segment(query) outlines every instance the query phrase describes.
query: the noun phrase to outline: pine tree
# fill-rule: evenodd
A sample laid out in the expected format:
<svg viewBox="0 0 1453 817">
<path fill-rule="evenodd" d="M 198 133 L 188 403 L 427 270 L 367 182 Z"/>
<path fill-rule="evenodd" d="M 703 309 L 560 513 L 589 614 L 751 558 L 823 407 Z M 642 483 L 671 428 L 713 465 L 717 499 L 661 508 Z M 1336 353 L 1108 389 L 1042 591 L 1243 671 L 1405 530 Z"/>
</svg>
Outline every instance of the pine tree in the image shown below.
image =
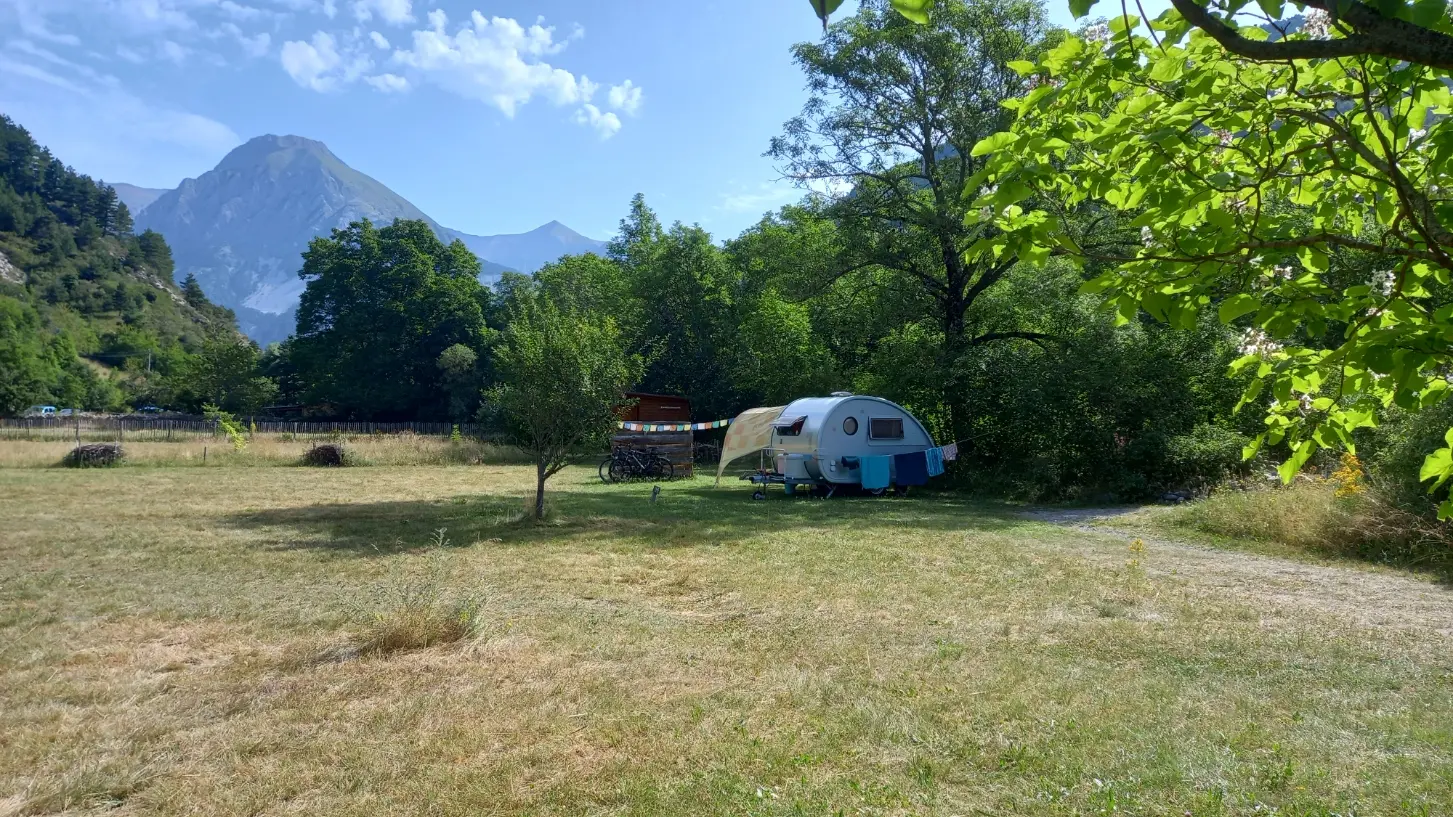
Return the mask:
<svg viewBox="0 0 1453 817">
<path fill-rule="evenodd" d="M 200 308 L 205 305 L 210 304 L 194 274 L 189 272 L 185 278 L 182 285 L 182 292 L 187 303 L 195 308 Z"/>
</svg>

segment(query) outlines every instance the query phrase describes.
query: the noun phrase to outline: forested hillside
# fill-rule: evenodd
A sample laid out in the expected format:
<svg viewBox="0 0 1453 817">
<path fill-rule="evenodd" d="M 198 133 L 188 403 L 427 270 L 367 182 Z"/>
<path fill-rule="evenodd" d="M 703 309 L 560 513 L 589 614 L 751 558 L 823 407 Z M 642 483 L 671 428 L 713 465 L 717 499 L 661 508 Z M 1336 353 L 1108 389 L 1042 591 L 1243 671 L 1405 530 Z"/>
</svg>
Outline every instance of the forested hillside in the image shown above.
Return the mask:
<svg viewBox="0 0 1453 817">
<path fill-rule="evenodd" d="M 242 352 L 244 371 L 231 372 L 221 379 L 248 383 L 259 351 L 238 334 L 232 313 L 209 302 L 194 282 L 179 288 L 172 280 L 173 264 L 169 247 L 159 234 L 148 231 L 134 236 L 131 215 L 114 190 L 70 169 L 8 117 L 0 116 L 0 415 L 17 412 L 34 403 L 99 410 L 153 402 L 185 407 L 220 398 L 237 401 L 236 388 L 198 394 L 199 374 Z"/>
</svg>

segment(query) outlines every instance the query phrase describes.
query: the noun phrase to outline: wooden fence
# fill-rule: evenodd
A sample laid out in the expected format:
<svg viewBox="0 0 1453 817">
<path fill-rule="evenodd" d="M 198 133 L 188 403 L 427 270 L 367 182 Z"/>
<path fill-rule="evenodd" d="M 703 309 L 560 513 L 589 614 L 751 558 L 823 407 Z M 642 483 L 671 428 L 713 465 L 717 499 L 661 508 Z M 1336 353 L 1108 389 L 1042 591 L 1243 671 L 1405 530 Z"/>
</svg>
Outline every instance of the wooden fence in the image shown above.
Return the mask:
<svg viewBox="0 0 1453 817">
<path fill-rule="evenodd" d="M 36 439 L 87 438 L 124 439 L 128 436 L 145 439 L 183 439 L 204 436 L 220 437 L 223 433 L 214 420 L 200 417 L 181 418 L 116 415 L 112 416 L 93 416 L 0 419 L 0 436 L 11 439 Z M 457 424 L 442 422 L 398 422 L 299 421 L 279 419 L 238 417 L 242 426 L 257 433 L 286 434 L 307 438 L 383 434 L 411 434 L 433 436 L 449 436 Z M 457 425 L 460 435 L 483 438 L 487 436 L 483 426 L 465 423 Z"/>
</svg>

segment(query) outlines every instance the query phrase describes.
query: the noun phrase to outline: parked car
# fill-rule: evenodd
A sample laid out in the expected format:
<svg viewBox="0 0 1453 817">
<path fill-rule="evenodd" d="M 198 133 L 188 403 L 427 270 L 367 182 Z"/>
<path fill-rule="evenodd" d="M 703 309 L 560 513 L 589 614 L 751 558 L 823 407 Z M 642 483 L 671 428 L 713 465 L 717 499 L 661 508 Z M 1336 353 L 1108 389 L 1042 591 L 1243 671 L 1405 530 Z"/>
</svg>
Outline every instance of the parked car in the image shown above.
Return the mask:
<svg viewBox="0 0 1453 817">
<path fill-rule="evenodd" d="M 78 409 L 69 408 L 59 409 L 58 416 L 63 417 L 70 417 L 79 413 Z"/>
<path fill-rule="evenodd" d="M 55 406 L 45 405 L 35 405 L 28 408 L 23 416 L 30 417 L 47 417 L 54 416 L 57 410 Z"/>
<path fill-rule="evenodd" d="M 160 413 L 164 410 L 156 405 L 148 405 L 140 408 L 139 411 L 143 413 L 153 414 Z"/>
</svg>

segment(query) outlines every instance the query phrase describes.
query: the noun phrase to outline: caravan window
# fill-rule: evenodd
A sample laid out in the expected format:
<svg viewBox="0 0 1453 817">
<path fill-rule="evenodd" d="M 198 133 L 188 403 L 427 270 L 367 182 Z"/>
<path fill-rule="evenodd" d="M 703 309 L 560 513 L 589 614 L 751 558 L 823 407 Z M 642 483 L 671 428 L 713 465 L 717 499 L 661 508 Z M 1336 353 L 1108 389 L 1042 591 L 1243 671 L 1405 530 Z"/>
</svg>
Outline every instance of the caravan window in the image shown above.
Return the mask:
<svg viewBox="0 0 1453 817">
<path fill-rule="evenodd" d="M 788 419 L 780 419 L 773 423 L 773 429 L 779 437 L 799 436 L 802 432 L 806 418 L 806 415 Z"/>
<path fill-rule="evenodd" d="M 869 438 L 877 440 L 900 440 L 904 438 L 903 418 L 869 418 Z"/>
</svg>

